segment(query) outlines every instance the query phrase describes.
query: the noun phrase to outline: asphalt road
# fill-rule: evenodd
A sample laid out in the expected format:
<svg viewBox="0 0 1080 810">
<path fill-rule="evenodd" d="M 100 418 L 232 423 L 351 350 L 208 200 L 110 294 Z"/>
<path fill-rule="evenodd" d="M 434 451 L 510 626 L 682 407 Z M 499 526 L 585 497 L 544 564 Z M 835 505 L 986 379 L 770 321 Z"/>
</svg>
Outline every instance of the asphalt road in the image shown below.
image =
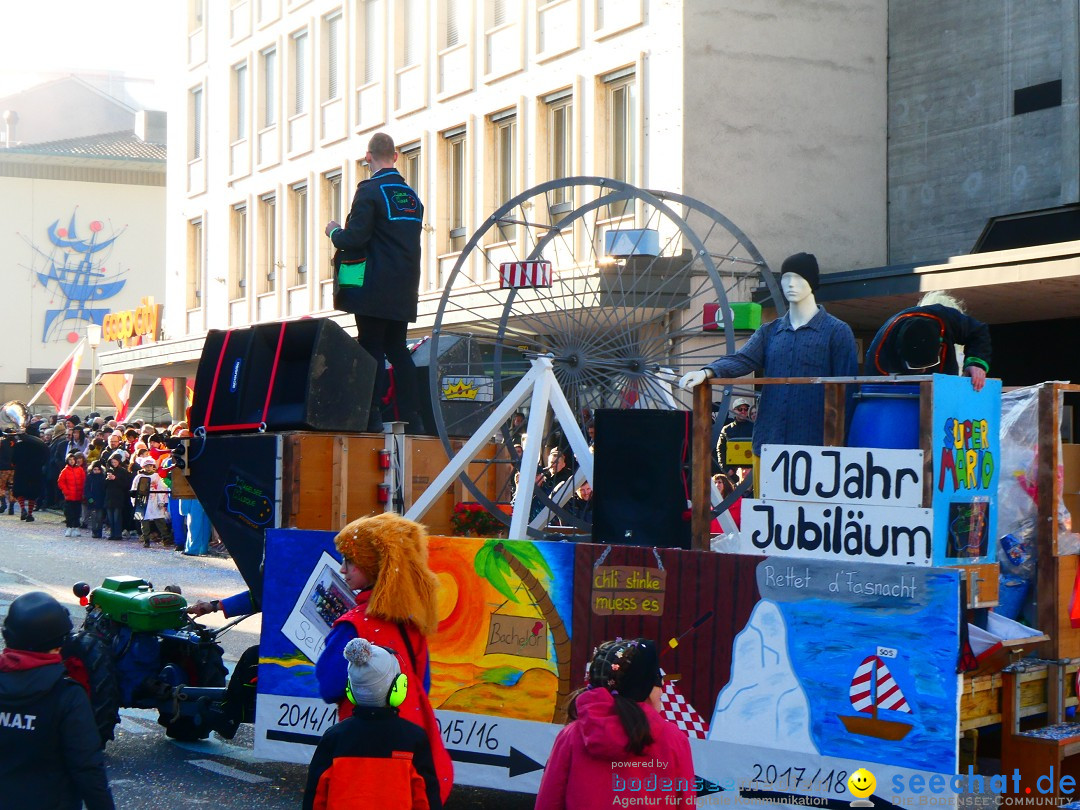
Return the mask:
<svg viewBox="0 0 1080 810">
<path fill-rule="evenodd" d="M 199 743 L 181 743 L 168 739 L 157 724 L 155 711 L 123 708 L 115 740 L 108 745 L 105 757 L 117 807 L 144 810 L 148 807 L 210 807 L 232 810 L 295 808 L 300 806 L 307 772 L 305 767 L 256 759 L 252 750 L 252 728 L 244 725 L 232 742 L 214 736 Z M 178 584 L 188 601 L 234 594 L 246 586 L 228 557 L 189 557 L 161 547 L 143 548 L 140 540 L 114 541 L 91 539 L 88 532 L 81 538 L 63 538 L 63 522 L 60 514 L 44 512 L 29 524 L 5 513 L 0 518 L 0 617 L 5 616 L 11 600 L 30 590 L 45 590 L 70 607 L 77 627 L 84 613 L 70 587 L 79 580 L 95 586 L 108 576 L 131 575 L 147 579 L 159 590 L 167 584 Z M 448 810 L 524 810 L 533 806 L 533 797 L 515 793 L 456 787 L 447 805 Z M 260 626 L 258 615 L 229 630 L 221 639 L 230 668 L 246 648 L 257 642 Z M 208 625 L 218 626 L 224 622 L 219 613 L 205 618 Z"/>
</svg>

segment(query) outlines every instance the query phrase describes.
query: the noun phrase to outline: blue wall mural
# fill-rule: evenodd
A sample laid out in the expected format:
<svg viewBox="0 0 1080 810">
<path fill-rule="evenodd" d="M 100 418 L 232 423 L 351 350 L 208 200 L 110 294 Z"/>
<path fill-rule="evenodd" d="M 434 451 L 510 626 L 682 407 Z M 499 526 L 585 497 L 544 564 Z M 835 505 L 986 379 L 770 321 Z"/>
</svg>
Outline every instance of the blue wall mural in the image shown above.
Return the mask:
<svg viewBox="0 0 1080 810">
<path fill-rule="evenodd" d="M 125 285 L 124 272 L 106 266 L 114 244 L 126 229 L 115 230 L 108 236 L 104 235 L 105 225 L 101 220 L 93 220 L 87 225 L 88 236 L 81 236 L 77 226 L 77 210 L 71 215 L 68 227 L 62 227 L 58 218 L 47 229 L 48 245 L 31 243 L 34 253 L 44 261 L 33 268 L 37 283 L 51 294 L 50 308 L 46 309 L 41 339 L 43 343 L 67 341 L 74 342 L 81 337 L 82 327 L 88 324 L 102 325 L 111 308 L 94 306 L 117 295 Z"/>
</svg>

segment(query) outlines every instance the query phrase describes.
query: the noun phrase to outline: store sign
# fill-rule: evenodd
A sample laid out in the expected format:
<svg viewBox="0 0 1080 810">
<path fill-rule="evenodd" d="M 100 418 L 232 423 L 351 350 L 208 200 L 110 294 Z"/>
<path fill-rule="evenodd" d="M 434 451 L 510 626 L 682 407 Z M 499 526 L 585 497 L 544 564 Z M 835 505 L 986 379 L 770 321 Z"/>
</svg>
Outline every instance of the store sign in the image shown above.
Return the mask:
<svg viewBox="0 0 1080 810">
<path fill-rule="evenodd" d="M 156 341 L 160 331 L 160 318 L 162 306 L 155 303 L 152 296 L 144 296 L 139 306 L 132 310 L 110 313 L 105 316 L 102 326 L 102 338 L 107 341 L 127 341 L 135 337 Z"/>
</svg>

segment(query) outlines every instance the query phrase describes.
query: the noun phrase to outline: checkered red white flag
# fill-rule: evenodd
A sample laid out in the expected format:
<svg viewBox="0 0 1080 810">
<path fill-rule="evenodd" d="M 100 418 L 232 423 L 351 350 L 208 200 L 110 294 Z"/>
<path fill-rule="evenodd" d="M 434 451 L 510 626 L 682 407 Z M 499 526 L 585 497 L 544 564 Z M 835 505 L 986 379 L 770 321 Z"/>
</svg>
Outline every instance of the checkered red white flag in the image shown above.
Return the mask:
<svg viewBox="0 0 1080 810">
<path fill-rule="evenodd" d="M 708 730 L 708 725 L 677 689 L 674 682 L 665 679 L 662 687 L 661 700 L 661 715 L 666 719 L 674 723 L 691 737 L 705 740 Z"/>
<path fill-rule="evenodd" d="M 533 261 L 529 262 L 503 262 L 500 266 L 500 288 L 550 288 L 552 284 L 552 266 L 550 261 Z"/>
</svg>

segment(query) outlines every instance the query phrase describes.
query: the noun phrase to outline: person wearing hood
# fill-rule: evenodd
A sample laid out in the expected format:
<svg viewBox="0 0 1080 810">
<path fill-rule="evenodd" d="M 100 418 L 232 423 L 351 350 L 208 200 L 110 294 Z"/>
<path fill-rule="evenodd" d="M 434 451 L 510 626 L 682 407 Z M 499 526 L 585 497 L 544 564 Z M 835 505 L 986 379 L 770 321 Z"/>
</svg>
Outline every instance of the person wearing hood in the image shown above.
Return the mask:
<svg viewBox="0 0 1080 810">
<path fill-rule="evenodd" d="M 86 689 L 68 677 L 59 650 L 73 628 L 67 609 L 46 593 L 34 591 L 18 597 L 11 604 L 2 630 L 6 647 L 0 655 L 0 787 L 3 806 L 47 810 L 76 810 L 84 806 L 90 810 L 115 810 L 109 787 L 100 738 Z"/>
<path fill-rule="evenodd" d="M 607 641 L 596 649 L 589 664 L 585 687 L 571 696 L 568 714 L 572 721 L 558 734 L 546 764 L 535 806 L 536 810 L 593 810 L 627 805 L 675 807 L 695 807 L 696 786 L 688 735 L 658 713 L 661 690 L 661 675 L 655 641 L 640 639 Z"/>
</svg>

